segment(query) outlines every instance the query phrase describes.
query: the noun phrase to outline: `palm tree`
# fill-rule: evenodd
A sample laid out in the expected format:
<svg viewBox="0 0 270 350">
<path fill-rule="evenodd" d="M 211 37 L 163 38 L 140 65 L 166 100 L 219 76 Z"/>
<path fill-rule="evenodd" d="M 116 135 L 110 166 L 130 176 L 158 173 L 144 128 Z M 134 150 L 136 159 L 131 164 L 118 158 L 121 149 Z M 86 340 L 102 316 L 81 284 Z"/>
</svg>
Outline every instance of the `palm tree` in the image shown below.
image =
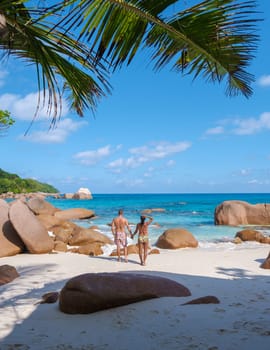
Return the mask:
<svg viewBox="0 0 270 350">
<path fill-rule="evenodd" d="M 40 89 L 48 88 L 54 110 L 58 111 L 57 98 L 60 93 L 56 73 L 64 80 L 63 86 L 70 90 L 72 105 L 81 116 L 85 108 L 96 106 L 96 99 L 109 92 L 105 67 L 109 70 L 114 70 L 130 62 L 139 51 L 144 49 L 151 50 L 151 60 L 157 70 L 170 65 L 174 70 L 215 82 L 227 80 L 227 92 L 229 96 L 241 93 L 248 98 L 252 93 L 251 83 L 254 77 L 246 70 L 252 60 L 258 38 L 256 34 L 256 25 L 257 21 L 255 9 L 256 2 L 252 0 L 243 1 L 237 0 L 207 0 L 189 8 L 178 10 L 184 2 L 177 0 L 55 0 L 50 7 L 31 9 L 24 6 L 27 0 L 1 0 L 0 13 L 6 23 L 0 30 L 1 48 L 18 57 L 26 59 L 36 64 Z"/>
</svg>

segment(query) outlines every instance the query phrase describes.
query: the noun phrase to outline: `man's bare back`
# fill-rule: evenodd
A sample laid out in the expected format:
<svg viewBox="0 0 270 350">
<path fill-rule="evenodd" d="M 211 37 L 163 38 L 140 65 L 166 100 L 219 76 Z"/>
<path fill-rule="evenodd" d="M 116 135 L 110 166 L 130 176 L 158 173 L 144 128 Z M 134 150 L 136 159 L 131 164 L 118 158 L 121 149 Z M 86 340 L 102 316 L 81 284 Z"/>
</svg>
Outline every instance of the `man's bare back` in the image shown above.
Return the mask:
<svg viewBox="0 0 270 350">
<path fill-rule="evenodd" d="M 113 233 L 120 232 L 125 232 L 125 228 L 129 228 L 129 225 L 127 219 L 121 216 L 114 218 L 112 222 L 112 227 Z"/>
<path fill-rule="evenodd" d="M 129 233 L 132 233 L 130 228 L 129 225 L 128 221 L 123 215 L 123 210 L 119 210 L 118 215 L 118 216 L 113 219 L 111 224 L 112 232 L 114 235 L 118 232 L 120 232 L 124 233 L 126 228 L 128 229 Z"/>
</svg>

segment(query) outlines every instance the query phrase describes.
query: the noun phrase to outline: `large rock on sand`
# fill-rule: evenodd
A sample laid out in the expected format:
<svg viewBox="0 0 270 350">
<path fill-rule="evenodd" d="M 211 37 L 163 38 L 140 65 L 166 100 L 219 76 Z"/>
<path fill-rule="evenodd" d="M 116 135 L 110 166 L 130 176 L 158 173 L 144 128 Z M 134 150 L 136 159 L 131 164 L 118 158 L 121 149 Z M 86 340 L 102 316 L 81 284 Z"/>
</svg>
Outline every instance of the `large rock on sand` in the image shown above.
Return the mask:
<svg viewBox="0 0 270 350">
<path fill-rule="evenodd" d="M 266 236 L 265 236 L 260 232 L 255 230 L 249 229 L 245 229 L 236 233 L 235 238 L 239 238 L 242 241 L 256 241 L 260 243 L 270 243 L 270 238 Z"/>
<path fill-rule="evenodd" d="M 90 218 L 95 216 L 95 215 L 94 211 L 82 208 L 74 208 L 72 209 L 61 210 L 56 212 L 55 212 L 54 216 L 62 220 L 66 220 L 85 219 Z"/>
<path fill-rule="evenodd" d="M 270 269 L 270 252 L 267 257 L 261 265 L 260 267 L 266 269 Z"/>
<path fill-rule="evenodd" d="M 181 228 L 176 228 L 172 229 L 169 229 L 164 232 L 158 239 L 156 246 L 163 249 L 176 249 L 190 247 L 194 248 L 198 246 L 198 242 L 194 236 L 188 230 Z"/>
<path fill-rule="evenodd" d="M 183 304 L 184 305 L 188 305 L 205 304 L 218 304 L 220 303 L 219 299 L 215 296 L 209 295 L 210 296 L 206 296 L 194 299 L 188 302 Z"/>
<path fill-rule="evenodd" d="M 48 202 L 43 199 L 44 198 L 38 197 L 32 197 L 27 203 L 28 207 L 30 208 L 35 215 L 54 215 L 54 213 L 60 210 L 52 205 Z"/>
<path fill-rule="evenodd" d="M 49 231 L 51 230 L 51 228 L 57 225 L 61 225 L 63 222 L 64 221 L 52 215 L 42 214 L 39 215 L 36 215 L 37 219 L 42 223 L 45 228 Z"/>
<path fill-rule="evenodd" d="M 1 199 L 0 200 L 0 257 L 12 256 L 22 252 L 25 248 L 24 244 L 18 235 L 16 231 L 11 223 L 9 219 L 9 207 L 8 203 Z"/>
<path fill-rule="evenodd" d="M 215 225 L 228 225 L 232 226 L 245 225 L 270 225 L 270 204 L 257 204 L 253 205 L 243 201 L 231 200 L 233 201 L 225 201 L 216 207 L 215 212 Z"/>
<path fill-rule="evenodd" d="M 94 230 L 90 229 L 86 229 L 82 228 L 81 230 L 73 234 L 70 238 L 68 242 L 68 244 L 72 246 L 77 245 L 82 245 L 97 242 L 104 244 L 102 245 L 109 244 L 113 244 L 112 240 L 110 239 L 105 235 Z"/>
<path fill-rule="evenodd" d="M 84 245 L 82 245 L 78 247 L 74 247 L 68 250 L 70 252 L 87 255 L 94 256 L 98 256 L 103 254 L 103 252 L 102 248 L 103 244 L 99 242 L 95 242 Z"/>
<path fill-rule="evenodd" d="M 48 233 L 44 227 L 31 211 L 26 204 L 19 200 L 16 200 L 11 204 L 9 212 L 9 217 L 12 224 L 15 229 L 27 248 L 30 253 L 36 254 L 47 253 L 52 251 L 54 246 L 53 240 L 49 237 Z"/>
<path fill-rule="evenodd" d="M 162 277 L 139 274 L 127 273 L 87 273 L 75 277 L 68 281 L 60 293 L 59 306 L 61 311 L 70 314 L 85 314 L 133 303 L 149 299 L 163 297 L 183 297 L 191 295 L 190 291 L 182 285 L 172 280 Z"/>
<path fill-rule="evenodd" d="M 0 286 L 10 282 L 19 277 L 19 275 L 15 267 L 8 265 L 4 265 L 0 266 Z"/>
<path fill-rule="evenodd" d="M 52 227 L 51 227 L 50 231 L 52 231 L 56 238 L 56 240 L 59 240 L 64 242 L 67 243 L 70 239 L 74 235 L 82 229 L 81 227 L 70 221 L 62 221 L 61 223 Z"/>
</svg>

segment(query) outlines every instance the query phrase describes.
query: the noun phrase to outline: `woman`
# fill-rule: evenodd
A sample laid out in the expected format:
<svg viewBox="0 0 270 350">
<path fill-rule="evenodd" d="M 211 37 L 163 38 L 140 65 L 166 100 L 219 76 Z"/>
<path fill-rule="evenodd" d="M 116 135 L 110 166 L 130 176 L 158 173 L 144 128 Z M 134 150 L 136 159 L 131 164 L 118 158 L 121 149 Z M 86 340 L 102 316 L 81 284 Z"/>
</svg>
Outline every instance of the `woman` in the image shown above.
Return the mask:
<svg viewBox="0 0 270 350">
<path fill-rule="evenodd" d="M 139 254 L 141 265 L 146 265 L 146 261 L 147 257 L 149 244 L 148 227 L 150 225 L 153 220 L 153 218 L 149 216 L 140 216 L 141 222 L 136 225 L 136 228 L 132 236 L 132 240 L 138 231 L 139 233 L 138 238 Z M 145 221 L 146 219 L 150 219 L 146 222 Z"/>
</svg>

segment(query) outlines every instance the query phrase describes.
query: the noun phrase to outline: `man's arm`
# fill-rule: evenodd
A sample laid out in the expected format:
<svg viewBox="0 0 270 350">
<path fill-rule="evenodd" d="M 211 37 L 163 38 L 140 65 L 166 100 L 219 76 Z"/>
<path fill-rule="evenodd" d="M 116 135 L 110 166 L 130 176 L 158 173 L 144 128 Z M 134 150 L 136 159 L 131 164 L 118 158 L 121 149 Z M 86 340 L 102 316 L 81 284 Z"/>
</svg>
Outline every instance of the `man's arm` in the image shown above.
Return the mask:
<svg viewBox="0 0 270 350">
<path fill-rule="evenodd" d="M 113 218 L 111 225 L 111 230 L 113 235 L 115 236 L 115 222 Z"/>
<path fill-rule="evenodd" d="M 132 235 L 132 231 L 127 220 L 126 221 L 126 226 L 128 230 L 130 235 Z"/>
</svg>

